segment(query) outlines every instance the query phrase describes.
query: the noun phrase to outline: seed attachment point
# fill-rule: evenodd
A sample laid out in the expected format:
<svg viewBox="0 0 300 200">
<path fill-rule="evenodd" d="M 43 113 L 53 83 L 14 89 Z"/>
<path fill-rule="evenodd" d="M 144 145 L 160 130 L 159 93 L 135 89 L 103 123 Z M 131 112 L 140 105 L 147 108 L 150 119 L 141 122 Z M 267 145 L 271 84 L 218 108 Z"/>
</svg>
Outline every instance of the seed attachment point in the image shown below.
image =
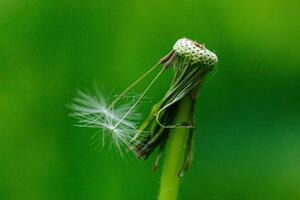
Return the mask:
<svg viewBox="0 0 300 200">
<path fill-rule="evenodd" d="M 206 66 L 210 67 L 216 65 L 218 61 L 217 55 L 208 50 L 205 46 L 194 41 L 186 38 L 184 38 L 177 40 L 177 41 L 173 47 L 173 50 L 180 56 L 186 57 L 190 59 L 193 63 L 199 63 Z"/>
</svg>

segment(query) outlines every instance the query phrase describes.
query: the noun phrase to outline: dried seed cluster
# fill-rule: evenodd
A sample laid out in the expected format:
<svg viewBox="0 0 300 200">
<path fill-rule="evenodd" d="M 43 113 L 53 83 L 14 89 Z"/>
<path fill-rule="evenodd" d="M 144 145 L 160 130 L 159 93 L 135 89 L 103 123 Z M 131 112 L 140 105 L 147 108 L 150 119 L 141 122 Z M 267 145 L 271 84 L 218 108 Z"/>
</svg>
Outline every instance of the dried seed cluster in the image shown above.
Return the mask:
<svg viewBox="0 0 300 200">
<path fill-rule="evenodd" d="M 177 41 L 173 47 L 173 48 L 178 55 L 186 57 L 190 59 L 193 63 L 197 63 L 210 67 L 210 66 L 214 66 L 218 61 L 218 59 L 216 55 L 212 52 L 205 48 L 205 46 L 200 44 L 196 42 L 186 38 L 182 38 Z"/>
</svg>

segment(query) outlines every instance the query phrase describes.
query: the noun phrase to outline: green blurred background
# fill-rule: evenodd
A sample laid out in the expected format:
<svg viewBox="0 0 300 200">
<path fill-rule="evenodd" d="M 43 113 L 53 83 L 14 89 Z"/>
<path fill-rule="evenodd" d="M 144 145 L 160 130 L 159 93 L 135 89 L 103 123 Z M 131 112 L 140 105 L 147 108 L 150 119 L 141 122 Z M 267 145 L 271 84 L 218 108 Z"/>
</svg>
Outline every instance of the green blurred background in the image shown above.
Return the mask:
<svg viewBox="0 0 300 200">
<path fill-rule="evenodd" d="M 0 0 L 0 200 L 27 200 L 77 199 L 100 200 L 155 199 L 158 191 L 160 173 L 151 173 L 152 158 L 144 162 L 123 158 L 107 147 L 100 151 L 91 146 L 90 138 L 96 130 L 84 129 L 72 126 L 76 122 L 68 116 L 70 111 L 66 106 L 76 94 L 77 89 L 92 90 L 95 84 L 105 92 L 118 93 L 169 51 L 176 40 L 185 36 L 203 43 L 217 53 L 220 62 L 216 71 L 211 74 L 202 88 L 197 107 L 197 130 L 195 160 L 190 170 L 183 179 L 180 191 L 180 199 L 193 200 L 203 199 L 208 200 L 300 200 L 300 106 L 299 1 L 254 0 L 240 1 L 231 0 L 203 1 L 192 0 L 182 1 L 155 0 L 151 1 L 125 0 L 100 1 L 92 0 L 79 1 L 45 0 Z M 169 86 L 172 70 L 162 77 L 147 95 L 155 103 Z M 151 105 L 146 103 L 140 107 L 145 116 Z M 134 90 L 140 93 L 147 81 Z"/>
</svg>

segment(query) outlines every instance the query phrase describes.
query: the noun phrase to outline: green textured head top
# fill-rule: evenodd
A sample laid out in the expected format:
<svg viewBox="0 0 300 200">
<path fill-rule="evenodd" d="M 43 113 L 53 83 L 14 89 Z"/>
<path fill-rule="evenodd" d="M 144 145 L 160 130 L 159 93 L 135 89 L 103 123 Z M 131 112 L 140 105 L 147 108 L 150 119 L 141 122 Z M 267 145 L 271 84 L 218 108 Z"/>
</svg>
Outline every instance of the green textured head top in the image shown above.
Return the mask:
<svg viewBox="0 0 300 200">
<path fill-rule="evenodd" d="M 173 47 L 173 50 L 180 56 L 186 57 L 190 59 L 194 64 L 198 63 L 209 67 L 212 67 L 216 65 L 218 61 L 217 55 L 208 50 L 205 46 L 186 38 L 184 38 L 177 40 L 177 41 Z"/>
</svg>

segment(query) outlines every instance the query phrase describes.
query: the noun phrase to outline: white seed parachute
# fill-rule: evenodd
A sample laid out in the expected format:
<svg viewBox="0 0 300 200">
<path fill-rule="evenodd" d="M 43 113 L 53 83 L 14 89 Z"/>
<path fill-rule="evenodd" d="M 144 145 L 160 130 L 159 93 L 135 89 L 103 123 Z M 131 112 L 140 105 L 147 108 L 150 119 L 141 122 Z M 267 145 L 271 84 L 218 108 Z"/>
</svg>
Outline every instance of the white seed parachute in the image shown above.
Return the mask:
<svg viewBox="0 0 300 200">
<path fill-rule="evenodd" d="M 73 111 L 70 115 L 78 120 L 76 126 L 83 127 L 94 128 L 100 130 L 100 133 L 102 133 L 102 140 L 103 146 L 109 139 L 113 142 L 121 153 L 124 146 L 129 146 L 129 143 L 136 131 L 138 122 L 140 121 L 140 114 L 134 109 L 131 110 L 130 115 L 127 115 L 126 119 L 121 119 L 128 111 L 132 106 L 131 103 L 127 103 L 117 104 L 113 106 L 100 94 L 98 93 L 94 95 L 89 94 L 82 92 L 78 92 L 78 96 L 74 98 L 73 103 L 69 106 Z"/>
</svg>

